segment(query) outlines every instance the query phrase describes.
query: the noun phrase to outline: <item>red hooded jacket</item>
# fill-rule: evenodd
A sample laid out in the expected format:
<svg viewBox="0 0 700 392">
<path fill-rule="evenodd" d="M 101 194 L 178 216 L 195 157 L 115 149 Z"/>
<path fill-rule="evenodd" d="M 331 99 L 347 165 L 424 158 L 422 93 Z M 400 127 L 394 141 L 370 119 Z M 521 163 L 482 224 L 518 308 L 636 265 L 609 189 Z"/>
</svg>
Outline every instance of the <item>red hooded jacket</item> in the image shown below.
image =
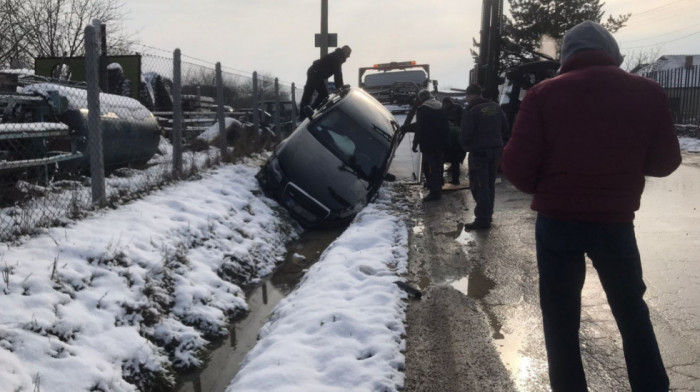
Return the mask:
<svg viewBox="0 0 700 392">
<path fill-rule="evenodd" d="M 629 73 L 619 68 L 612 56 L 602 50 L 585 50 L 567 57 L 559 76 L 540 83 L 529 90 L 522 103 L 509 141 L 504 150 L 501 166 L 506 178 L 519 190 L 534 195 L 531 208 L 548 218 L 597 222 L 628 222 L 634 220 L 634 211 L 638 210 L 646 176 L 666 177 L 679 166 L 681 159 L 679 144 L 675 131 L 666 94 L 656 82 Z"/>
</svg>

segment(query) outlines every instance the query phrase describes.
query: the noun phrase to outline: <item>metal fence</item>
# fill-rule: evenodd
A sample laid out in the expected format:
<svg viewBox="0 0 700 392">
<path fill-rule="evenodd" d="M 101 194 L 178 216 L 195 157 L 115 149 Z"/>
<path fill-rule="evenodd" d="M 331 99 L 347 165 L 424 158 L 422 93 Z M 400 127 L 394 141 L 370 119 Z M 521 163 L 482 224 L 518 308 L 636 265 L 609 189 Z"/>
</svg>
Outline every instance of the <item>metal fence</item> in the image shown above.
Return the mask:
<svg viewBox="0 0 700 392">
<path fill-rule="evenodd" d="M 675 124 L 680 124 L 700 126 L 700 65 L 664 70 L 657 70 L 648 72 L 642 75 L 658 82 L 668 94 L 670 105 L 674 118 Z"/>
<path fill-rule="evenodd" d="M 124 56 L 114 61 L 100 50 L 99 20 L 85 29 L 86 56 L 70 70 L 65 61 L 52 69 L 49 77 L 25 70 L 0 73 L 0 233 L 0 241 L 12 240 L 18 236 L 35 232 L 38 228 L 59 225 L 97 208 L 116 205 L 141 196 L 170 182 L 187 178 L 208 167 L 227 162 L 273 145 L 296 127 L 295 85 L 281 87 L 276 79 L 260 77 L 254 72 L 250 77 L 223 71 L 219 62 L 214 67 L 181 61 L 181 52 L 176 48 L 172 58 L 149 55 Z M 136 74 L 130 64 L 136 64 Z"/>
</svg>

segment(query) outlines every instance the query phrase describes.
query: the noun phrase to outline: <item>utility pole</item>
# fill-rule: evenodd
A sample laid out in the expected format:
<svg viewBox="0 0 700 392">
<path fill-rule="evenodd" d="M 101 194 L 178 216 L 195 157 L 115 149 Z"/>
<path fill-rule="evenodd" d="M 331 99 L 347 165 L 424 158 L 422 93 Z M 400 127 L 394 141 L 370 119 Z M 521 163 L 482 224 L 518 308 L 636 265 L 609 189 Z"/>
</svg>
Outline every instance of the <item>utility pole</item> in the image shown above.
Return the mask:
<svg viewBox="0 0 700 392">
<path fill-rule="evenodd" d="M 328 34 L 328 0 L 321 0 L 321 30 L 320 34 L 315 34 L 315 47 L 320 47 L 320 58 L 329 53 L 329 47 L 337 47 L 337 33 Z"/>
<path fill-rule="evenodd" d="M 321 37 L 320 58 L 328 54 L 328 0 L 321 0 Z"/>
<path fill-rule="evenodd" d="M 498 94 L 500 41 L 501 41 L 503 13 L 503 0 L 483 0 L 482 7 L 482 18 L 480 35 L 479 58 L 479 63 L 477 69 L 477 83 L 483 87 L 485 98 L 496 99 Z"/>
</svg>

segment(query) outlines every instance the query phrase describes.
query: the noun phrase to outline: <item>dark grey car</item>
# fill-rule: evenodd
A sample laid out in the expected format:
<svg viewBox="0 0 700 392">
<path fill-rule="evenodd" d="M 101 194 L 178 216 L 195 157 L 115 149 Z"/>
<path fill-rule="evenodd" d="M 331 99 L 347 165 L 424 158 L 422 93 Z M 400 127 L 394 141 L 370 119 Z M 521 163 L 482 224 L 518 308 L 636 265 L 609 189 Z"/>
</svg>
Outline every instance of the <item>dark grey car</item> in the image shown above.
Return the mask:
<svg viewBox="0 0 700 392">
<path fill-rule="evenodd" d="M 285 207 L 305 227 L 347 223 L 369 202 L 375 197 L 384 179 L 396 148 L 399 125 L 389 111 L 375 99 L 359 88 L 347 88 L 332 94 L 310 118 L 301 123 L 293 133 L 280 143 L 257 176 L 265 193 Z"/>
</svg>

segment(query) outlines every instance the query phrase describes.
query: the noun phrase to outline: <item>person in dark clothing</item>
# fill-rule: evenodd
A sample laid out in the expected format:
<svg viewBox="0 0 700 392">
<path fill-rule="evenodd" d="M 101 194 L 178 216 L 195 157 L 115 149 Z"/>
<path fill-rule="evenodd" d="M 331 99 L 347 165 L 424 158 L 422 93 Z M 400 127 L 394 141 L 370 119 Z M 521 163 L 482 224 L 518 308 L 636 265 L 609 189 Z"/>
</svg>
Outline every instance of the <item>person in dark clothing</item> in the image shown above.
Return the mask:
<svg viewBox="0 0 700 392">
<path fill-rule="evenodd" d="M 538 213 L 535 228 L 540 300 L 552 391 L 588 391 L 581 357 L 579 335 L 582 290 L 586 273 L 585 255 L 589 257 L 596 269 L 621 336 L 631 391 L 669 391 L 669 382 L 643 295 L 646 289 L 642 276 L 641 258 L 635 237 L 634 212 L 639 209 L 646 176 L 664 177 L 671 174 L 681 163 L 681 154 L 666 93 L 656 82 L 627 72 L 619 68 L 622 58 L 615 38 L 598 23 L 586 21 L 570 29 L 563 38 L 560 74 L 529 89 L 522 103 L 502 159 L 502 172 L 518 190 L 534 195 L 531 208 Z"/>
<path fill-rule="evenodd" d="M 445 97 L 442 102 L 443 109 L 448 117 L 450 132 L 450 144 L 445 152 L 444 161 L 450 164 L 450 169 L 449 169 L 451 178 L 450 183 L 456 185 L 460 183 L 459 179 L 460 175 L 460 168 L 466 156 L 466 152 L 462 148 L 459 142 L 459 137 L 462 111 L 462 107 L 456 103 L 449 97 Z"/>
<path fill-rule="evenodd" d="M 475 83 L 466 88 L 466 99 L 468 106 L 463 112 L 461 124 L 460 142 L 464 151 L 468 152 L 468 173 L 471 192 L 476 204 L 474 210 L 475 218 L 473 222 L 465 224 L 465 230 L 477 230 L 490 228 L 494 209 L 495 193 L 495 182 L 503 146 L 503 133 L 507 131 L 509 127 L 507 119 L 499 104 L 483 98 L 481 87 Z"/>
<path fill-rule="evenodd" d="M 326 84 L 326 79 L 333 75 L 335 85 L 338 89 L 344 86 L 342 71 L 341 65 L 349 58 L 352 49 L 346 45 L 341 48 L 337 48 L 332 52 L 314 61 L 307 71 L 307 78 L 300 104 L 301 114 L 302 120 L 304 116 L 304 107 L 309 106 L 316 108 L 329 94 Z M 312 96 L 315 91 L 318 95 L 311 105 Z"/>
<path fill-rule="evenodd" d="M 423 201 L 439 200 L 441 197 L 441 193 L 443 182 L 443 173 L 444 151 L 448 142 L 449 134 L 449 124 L 447 115 L 442 109 L 441 103 L 432 97 L 430 92 L 426 89 L 418 91 L 416 103 L 417 107 L 416 114 L 416 119 L 415 136 L 413 142 L 413 151 L 417 152 L 419 146 L 425 163 L 425 175 L 429 194 L 423 198 Z"/>
</svg>

